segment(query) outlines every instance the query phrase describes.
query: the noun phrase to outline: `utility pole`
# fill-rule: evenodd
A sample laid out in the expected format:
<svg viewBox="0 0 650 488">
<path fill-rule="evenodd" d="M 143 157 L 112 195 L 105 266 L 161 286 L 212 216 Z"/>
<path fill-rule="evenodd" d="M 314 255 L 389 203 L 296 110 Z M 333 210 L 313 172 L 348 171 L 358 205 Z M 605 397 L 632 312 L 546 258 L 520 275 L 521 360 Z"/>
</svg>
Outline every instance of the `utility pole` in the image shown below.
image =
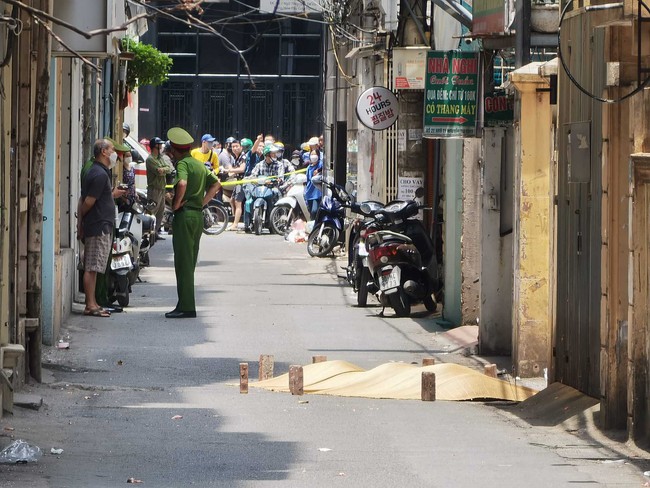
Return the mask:
<svg viewBox="0 0 650 488">
<path fill-rule="evenodd" d="M 374 132 L 370 129 L 360 125 L 357 138 L 358 143 L 357 164 L 357 192 L 359 201 L 370 199 L 372 191 L 372 168 L 375 155 L 374 140 L 375 142 Z M 376 26 L 375 24 L 377 11 L 372 0 L 366 0 L 364 3 L 364 9 L 361 15 L 363 46 L 371 45 L 375 42 L 373 30 Z M 359 74 L 359 94 L 371 87 L 375 84 L 375 64 L 374 55 L 363 56 L 359 61 L 361 68 Z"/>
<path fill-rule="evenodd" d="M 516 10 L 515 23 L 515 67 L 519 68 L 530 63 L 530 30 L 531 8 L 531 0 L 516 0 L 515 12 Z"/>
</svg>

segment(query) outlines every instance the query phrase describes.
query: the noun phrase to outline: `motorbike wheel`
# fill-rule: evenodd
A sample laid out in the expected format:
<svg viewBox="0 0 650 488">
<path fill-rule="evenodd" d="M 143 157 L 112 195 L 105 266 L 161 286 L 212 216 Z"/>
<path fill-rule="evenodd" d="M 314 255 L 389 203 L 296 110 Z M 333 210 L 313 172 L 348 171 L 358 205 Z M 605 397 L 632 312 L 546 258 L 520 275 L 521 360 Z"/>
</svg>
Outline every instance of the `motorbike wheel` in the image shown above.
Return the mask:
<svg viewBox="0 0 650 488">
<path fill-rule="evenodd" d="M 357 292 L 359 288 L 358 283 L 362 266 L 361 261 L 358 255 L 358 238 L 351 239 L 348 249 L 348 265 L 346 269 L 346 277 L 348 282 L 355 292 Z"/>
<path fill-rule="evenodd" d="M 369 269 L 366 267 L 362 267 L 361 269 L 359 285 L 357 293 L 357 304 L 359 307 L 363 307 L 367 306 L 368 290 L 368 282 L 370 281 L 371 277 Z"/>
<path fill-rule="evenodd" d="M 289 226 L 289 219 L 291 211 L 290 207 L 279 206 L 275 206 L 272 210 L 269 217 L 270 223 L 270 228 L 275 234 L 282 235 L 288 230 Z"/>
<path fill-rule="evenodd" d="M 339 238 L 339 232 L 337 228 L 332 225 L 324 224 L 319 224 L 313 229 L 308 238 L 308 244 L 307 249 L 310 256 L 315 257 L 323 257 L 331 253 Z"/>
<path fill-rule="evenodd" d="M 388 295 L 391 307 L 393 308 L 395 312 L 398 317 L 405 317 L 410 315 L 411 309 L 411 305 L 403 289 L 401 287 L 398 292 Z"/>
<path fill-rule="evenodd" d="M 127 276 L 121 276 L 117 278 L 115 285 L 115 291 L 116 297 L 118 304 L 122 307 L 127 307 L 129 304 L 130 295 L 129 297 L 129 285 Z"/>
<path fill-rule="evenodd" d="M 262 232 L 263 227 L 262 212 L 262 208 L 258 207 L 254 209 L 253 218 L 253 228 L 256 235 L 260 235 Z"/>
<path fill-rule="evenodd" d="M 430 295 L 426 297 L 425 297 L 423 301 L 424 306 L 427 310 L 428 311 L 434 313 L 437 309 L 437 304 L 435 300 Z"/>
<path fill-rule="evenodd" d="M 204 226 L 203 233 L 207 235 L 218 235 L 222 233 L 226 228 L 229 221 L 229 217 L 227 211 L 223 208 L 219 206 L 215 205 L 210 205 L 208 209 L 212 218 L 212 226 L 207 227 L 204 219 Z"/>
</svg>

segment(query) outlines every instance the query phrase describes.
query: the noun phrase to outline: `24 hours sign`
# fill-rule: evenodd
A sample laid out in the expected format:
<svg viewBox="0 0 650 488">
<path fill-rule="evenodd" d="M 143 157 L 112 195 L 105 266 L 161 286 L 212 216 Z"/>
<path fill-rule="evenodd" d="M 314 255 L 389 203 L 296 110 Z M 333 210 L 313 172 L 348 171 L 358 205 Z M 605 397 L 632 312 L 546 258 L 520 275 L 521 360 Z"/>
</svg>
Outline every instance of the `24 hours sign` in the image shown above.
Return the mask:
<svg viewBox="0 0 650 488">
<path fill-rule="evenodd" d="M 430 51 L 427 56 L 425 86 L 424 127 L 424 137 L 437 138 L 454 138 L 475 137 L 477 130 L 477 112 L 479 97 L 480 58 L 478 52 L 448 51 Z"/>
<path fill-rule="evenodd" d="M 357 116 L 360 122 L 367 127 L 374 130 L 385 130 L 396 122 L 398 115 L 398 102 L 396 97 L 391 91 L 384 87 L 377 86 L 370 88 L 362 93 L 357 101 L 356 108 Z"/>
</svg>

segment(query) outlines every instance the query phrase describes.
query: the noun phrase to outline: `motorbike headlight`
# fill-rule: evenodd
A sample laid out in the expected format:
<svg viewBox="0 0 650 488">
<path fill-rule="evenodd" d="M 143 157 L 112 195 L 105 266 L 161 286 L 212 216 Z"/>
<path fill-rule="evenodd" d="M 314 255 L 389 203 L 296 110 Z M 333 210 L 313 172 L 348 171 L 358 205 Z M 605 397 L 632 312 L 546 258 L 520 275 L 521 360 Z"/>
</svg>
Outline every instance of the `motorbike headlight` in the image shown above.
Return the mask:
<svg viewBox="0 0 650 488">
<path fill-rule="evenodd" d="M 132 205 L 131 209 L 137 214 L 141 214 L 144 213 L 144 207 L 138 202 L 134 202 Z"/>
</svg>

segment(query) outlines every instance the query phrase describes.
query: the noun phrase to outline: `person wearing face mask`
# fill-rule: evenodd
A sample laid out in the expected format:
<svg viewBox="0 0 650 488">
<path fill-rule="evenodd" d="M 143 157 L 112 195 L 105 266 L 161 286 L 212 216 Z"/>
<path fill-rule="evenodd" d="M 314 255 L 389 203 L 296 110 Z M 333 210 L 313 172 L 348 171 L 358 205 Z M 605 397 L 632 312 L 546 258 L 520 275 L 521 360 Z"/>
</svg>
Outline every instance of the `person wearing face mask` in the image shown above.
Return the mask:
<svg viewBox="0 0 650 488">
<path fill-rule="evenodd" d="M 159 240 L 165 240 L 159 233 L 162 223 L 165 204 L 165 195 L 166 175 L 171 173 L 173 168 L 164 161 L 161 153 L 164 143 L 159 137 L 154 137 L 149 141 L 150 149 L 150 155 L 146 161 L 147 185 L 147 198 L 155 203 L 156 231 L 156 238 Z"/>
<path fill-rule="evenodd" d="M 276 176 L 280 179 L 282 179 L 284 175 L 284 169 L 281 163 L 279 163 L 277 155 L 279 150 L 280 149 L 276 146 L 272 144 L 264 147 L 263 152 L 264 159 L 258 163 L 253 169 L 250 175 L 251 178 L 256 178 L 260 176 Z"/>
<path fill-rule="evenodd" d="M 105 293 L 97 289 L 98 277 L 104 275 L 109 261 L 112 242 L 115 216 L 115 198 L 122 198 L 126 194 L 126 190 L 112 188 L 112 179 L 111 170 L 117 162 L 117 155 L 113 143 L 107 139 L 99 139 L 94 143 L 92 164 L 82 176 L 82 188 L 77 210 L 77 236 L 84 243 L 83 280 L 86 305 L 84 311 L 84 315 L 99 317 L 110 317 L 110 312 L 104 308 L 108 301 Z"/>
<path fill-rule="evenodd" d="M 130 150 L 122 152 L 118 151 L 118 158 L 122 160 L 123 164 L 122 179 L 122 184 L 127 186 L 126 195 L 121 199 L 119 201 L 118 211 L 122 211 L 130 208 L 136 200 L 135 177 L 135 163 L 132 158 L 132 154 Z"/>
<path fill-rule="evenodd" d="M 323 164 L 320 158 L 319 150 L 314 149 L 309 152 L 309 165 L 307 169 L 307 184 L 305 188 L 305 199 L 307 202 L 308 207 L 310 211 L 310 220 L 315 220 L 322 195 L 320 188 L 313 183 L 312 178 L 322 173 Z"/>
<path fill-rule="evenodd" d="M 105 270 L 97 274 L 95 285 L 95 293 L 96 301 L 105 311 L 112 312 L 120 312 L 123 310 L 118 306 L 112 306 L 109 301 L 108 296 L 107 272 L 109 271 L 110 261 L 110 254 L 107 261 Z M 113 179 L 113 175 L 112 171 L 118 163 L 119 155 L 130 151 L 128 146 L 118 143 L 110 137 L 103 138 L 113 146 L 113 152 L 110 158 L 108 167 L 112 185 Z M 95 155 L 86 162 L 82 168 L 80 176 L 82 189 L 85 180 L 90 170 L 94 166 L 96 159 Z M 120 201 L 126 195 L 126 190 L 121 190 L 116 187 L 113 191 L 114 206 L 116 201 Z M 76 215 L 80 215 L 79 206 Z M 82 199 L 80 198 L 78 205 L 81 205 Z"/>
<path fill-rule="evenodd" d="M 302 161 L 301 154 L 299 150 L 294 150 L 291 155 L 291 163 L 293 167 L 297 169 L 301 169 L 303 166 Z"/>
</svg>

